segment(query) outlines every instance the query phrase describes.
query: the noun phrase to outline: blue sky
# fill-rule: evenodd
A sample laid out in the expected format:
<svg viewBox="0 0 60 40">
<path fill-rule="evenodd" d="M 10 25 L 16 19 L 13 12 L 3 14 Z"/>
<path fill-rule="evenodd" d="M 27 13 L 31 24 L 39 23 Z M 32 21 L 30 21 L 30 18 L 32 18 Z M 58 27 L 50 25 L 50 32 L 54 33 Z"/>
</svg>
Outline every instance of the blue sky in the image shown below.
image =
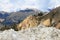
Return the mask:
<svg viewBox="0 0 60 40">
<path fill-rule="evenodd" d="M 0 11 L 4 11 L 8 12 L 17 11 L 21 9 L 30 8 L 35 8 L 43 11 L 47 11 L 47 9 L 50 9 L 60 6 L 60 0 L 0 0 Z"/>
</svg>

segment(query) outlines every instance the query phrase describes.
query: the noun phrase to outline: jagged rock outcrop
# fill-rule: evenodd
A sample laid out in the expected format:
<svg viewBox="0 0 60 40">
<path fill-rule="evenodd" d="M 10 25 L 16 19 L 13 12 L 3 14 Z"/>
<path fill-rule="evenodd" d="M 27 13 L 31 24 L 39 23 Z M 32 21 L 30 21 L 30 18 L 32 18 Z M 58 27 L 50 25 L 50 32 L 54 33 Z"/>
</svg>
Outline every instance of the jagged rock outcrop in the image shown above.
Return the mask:
<svg viewBox="0 0 60 40">
<path fill-rule="evenodd" d="M 19 29 L 17 30 L 26 29 L 32 27 L 38 26 L 40 23 L 40 19 L 39 18 L 44 14 L 41 13 L 37 15 L 31 15 L 27 17 L 24 21 L 19 24 L 18 24 L 17 28 Z"/>
<path fill-rule="evenodd" d="M 47 14 L 41 17 L 41 23 L 46 26 L 52 26 L 56 27 L 56 28 L 60 29 L 60 24 L 59 26 L 60 22 L 60 7 L 58 7 L 52 10 Z M 48 25 L 48 24 L 49 24 L 50 25 Z"/>
<path fill-rule="evenodd" d="M 46 26 L 53 26 L 54 25 L 55 27 L 59 29 L 60 28 L 60 25 L 59 24 L 60 24 L 60 7 L 58 7 L 52 10 L 49 13 L 41 17 L 43 19 L 41 19 L 44 25 L 45 24 Z M 49 25 L 46 24 L 50 23 Z M 46 20 L 48 20 L 46 21 Z M 47 22 L 47 23 L 46 23 Z"/>
<path fill-rule="evenodd" d="M 52 10 L 47 14 L 43 15 L 39 14 L 41 15 L 30 16 L 28 17 L 16 27 L 19 29 L 17 30 L 24 29 L 31 27 L 36 26 L 40 24 L 42 24 L 48 27 L 51 26 L 55 25 L 55 27 L 59 29 L 60 28 L 59 24 L 60 18 L 60 7 L 58 7 Z M 56 23 L 57 23 L 57 24 L 56 25 Z"/>
</svg>

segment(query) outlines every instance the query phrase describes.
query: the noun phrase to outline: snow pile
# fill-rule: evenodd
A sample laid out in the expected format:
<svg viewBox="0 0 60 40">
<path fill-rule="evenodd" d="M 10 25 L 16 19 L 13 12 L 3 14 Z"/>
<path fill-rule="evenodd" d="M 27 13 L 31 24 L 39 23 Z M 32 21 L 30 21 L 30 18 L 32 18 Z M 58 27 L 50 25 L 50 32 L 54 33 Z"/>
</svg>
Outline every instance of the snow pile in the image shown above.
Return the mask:
<svg viewBox="0 0 60 40">
<path fill-rule="evenodd" d="M 57 28 L 49 27 L 50 28 L 42 26 L 38 26 L 38 27 L 27 29 L 28 30 L 15 31 L 13 29 L 2 31 L 4 32 L 0 32 L 0 40 L 60 40 L 60 30 L 56 29 Z"/>
</svg>

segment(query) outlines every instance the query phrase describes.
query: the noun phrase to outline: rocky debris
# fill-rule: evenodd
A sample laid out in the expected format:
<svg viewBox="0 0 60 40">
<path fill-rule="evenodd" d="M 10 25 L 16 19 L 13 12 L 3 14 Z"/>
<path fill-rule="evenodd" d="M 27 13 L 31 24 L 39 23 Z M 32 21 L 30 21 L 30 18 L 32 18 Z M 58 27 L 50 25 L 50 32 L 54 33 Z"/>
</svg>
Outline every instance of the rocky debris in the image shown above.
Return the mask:
<svg viewBox="0 0 60 40">
<path fill-rule="evenodd" d="M 60 30 L 53 27 L 46 27 L 42 25 L 37 26 L 39 27 L 30 28 L 26 30 L 14 31 L 13 29 L 2 31 L 4 32 L 0 32 L 0 40 L 60 40 Z"/>
</svg>

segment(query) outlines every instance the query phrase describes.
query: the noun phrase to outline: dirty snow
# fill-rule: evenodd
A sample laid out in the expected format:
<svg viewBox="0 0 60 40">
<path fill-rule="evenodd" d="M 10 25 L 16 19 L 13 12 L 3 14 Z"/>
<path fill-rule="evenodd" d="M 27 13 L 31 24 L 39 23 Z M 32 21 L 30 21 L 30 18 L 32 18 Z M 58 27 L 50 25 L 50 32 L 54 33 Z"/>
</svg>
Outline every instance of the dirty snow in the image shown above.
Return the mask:
<svg viewBox="0 0 60 40">
<path fill-rule="evenodd" d="M 46 27 L 39 25 L 38 27 L 32 28 L 26 29 L 28 30 L 15 31 L 13 29 L 7 30 L 0 32 L 0 40 L 60 40 L 60 30 L 53 27 Z"/>
</svg>

